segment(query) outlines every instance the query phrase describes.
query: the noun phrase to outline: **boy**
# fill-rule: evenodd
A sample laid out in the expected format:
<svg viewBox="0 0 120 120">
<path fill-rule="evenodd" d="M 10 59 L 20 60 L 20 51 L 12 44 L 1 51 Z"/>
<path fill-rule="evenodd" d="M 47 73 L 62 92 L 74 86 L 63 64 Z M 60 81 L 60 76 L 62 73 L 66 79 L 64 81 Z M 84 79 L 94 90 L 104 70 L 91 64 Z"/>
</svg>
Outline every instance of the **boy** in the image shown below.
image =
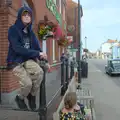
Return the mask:
<svg viewBox="0 0 120 120">
<path fill-rule="evenodd" d="M 38 65 L 36 61 L 39 59 L 47 59 L 47 55 L 44 53 L 43 53 L 41 49 L 38 41 L 35 35 L 32 30 L 32 20 L 33 18 L 31 9 L 27 7 L 21 7 L 18 13 L 17 19 L 14 25 L 11 26 L 8 31 L 9 48 L 8 52 L 7 61 L 8 68 L 12 69 L 13 73 L 17 78 L 19 80 L 20 86 L 20 91 L 18 95 L 16 96 L 15 100 L 19 108 L 24 110 L 28 109 L 26 104 L 25 103 L 24 99 L 26 98 L 28 99 L 29 107 L 33 110 L 37 109 L 36 108 L 36 97 L 35 97 L 40 85 L 43 78 L 43 72 L 42 68 Z"/>
</svg>

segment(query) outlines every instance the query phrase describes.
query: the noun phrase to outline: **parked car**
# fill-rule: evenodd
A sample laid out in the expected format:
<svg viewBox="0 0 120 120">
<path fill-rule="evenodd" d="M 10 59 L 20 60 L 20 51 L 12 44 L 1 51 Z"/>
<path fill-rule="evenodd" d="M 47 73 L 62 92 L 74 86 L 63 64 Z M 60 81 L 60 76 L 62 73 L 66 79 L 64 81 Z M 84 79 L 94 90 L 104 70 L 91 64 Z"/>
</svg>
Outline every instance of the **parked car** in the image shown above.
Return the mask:
<svg viewBox="0 0 120 120">
<path fill-rule="evenodd" d="M 107 65 L 105 65 L 105 71 L 108 75 L 119 74 L 120 74 L 120 59 L 111 59 L 107 61 Z"/>
</svg>

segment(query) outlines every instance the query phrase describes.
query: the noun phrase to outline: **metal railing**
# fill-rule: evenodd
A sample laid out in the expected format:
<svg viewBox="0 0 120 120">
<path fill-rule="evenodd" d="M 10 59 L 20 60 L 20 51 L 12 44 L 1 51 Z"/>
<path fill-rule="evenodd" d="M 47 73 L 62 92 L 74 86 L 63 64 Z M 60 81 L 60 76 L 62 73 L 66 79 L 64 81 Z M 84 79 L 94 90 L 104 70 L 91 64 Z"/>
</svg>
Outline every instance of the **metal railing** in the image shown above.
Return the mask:
<svg viewBox="0 0 120 120">
<path fill-rule="evenodd" d="M 53 101 L 61 90 L 61 96 L 64 96 L 65 93 L 68 87 L 68 86 L 70 78 L 71 78 L 73 77 L 74 73 L 74 67 L 72 63 L 72 61 L 70 65 L 69 66 L 69 62 L 67 58 L 66 61 L 64 61 L 60 63 L 56 64 L 57 65 L 61 65 L 61 85 L 53 96 L 51 100 L 47 103 L 46 102 L 46 83 L 45 85 L 46 81 L 46 71 L 44 67 L 42 67 L 43 71 L 44 71 L 44 75 L 43 80 L 40 86 L 39 99 L 39 108 L 35 111 L 31 111 L 34 112 L 38 112 L 39 114 L 39 119 L 42 120 L 47 120 L 47 110 L 52 103 Z M 0 75 L 0 104 L 2 102 L 1 99 L 2 85 L 1 87 L 2 78 Z M 1 74 L 0 74 L 1 76 L 2 75 L 2 70 L 7 70 L 7 67 L 5 66 L 1 66 L 0 69 L 1 70 L 0 72 Z M 7 106 L 3 106 L 3 108 L 12 110 L 23 111 L 19 109 L 13 109 Z M 70 72 L 70 77 L 69 79 L 69 74 Z M 70 67 L 70 71 L 69 72 L 69 67 Z"/>
</svg>

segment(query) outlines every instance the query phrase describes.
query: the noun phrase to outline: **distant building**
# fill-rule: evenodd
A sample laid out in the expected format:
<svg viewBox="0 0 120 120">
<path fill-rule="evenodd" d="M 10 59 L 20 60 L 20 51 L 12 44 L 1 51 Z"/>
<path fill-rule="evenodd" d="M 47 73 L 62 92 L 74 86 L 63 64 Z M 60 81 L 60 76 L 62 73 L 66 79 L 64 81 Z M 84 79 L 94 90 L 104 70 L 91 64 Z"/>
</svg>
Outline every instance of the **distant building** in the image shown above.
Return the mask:
<svg viewBox="0 0 120 120">
<path fill-rule="evenodd" d="M 120 42 L 117 42 L 116 44 L 115 42 L 111 48 L 112 53 L 112 57 L 113 59 L 118 58 L 120 58 Z"/>
<path fill-rule="evenodd" d="M 117 40 L 114 40 L 108 39 L 106 42 L 102 43 L 101 48 L 101 52 L 102 56 L 101 54 L 102 59 L 107 59 L 112 58 L 112 53 L 111 46 L 112 48 L 113 44 L 117 42 Z"/>
<path fill-rule="evenodd" d="M 101 58 L 101 51 L 98 49 L 96 52 L 96 58 Z"/>
</svg>

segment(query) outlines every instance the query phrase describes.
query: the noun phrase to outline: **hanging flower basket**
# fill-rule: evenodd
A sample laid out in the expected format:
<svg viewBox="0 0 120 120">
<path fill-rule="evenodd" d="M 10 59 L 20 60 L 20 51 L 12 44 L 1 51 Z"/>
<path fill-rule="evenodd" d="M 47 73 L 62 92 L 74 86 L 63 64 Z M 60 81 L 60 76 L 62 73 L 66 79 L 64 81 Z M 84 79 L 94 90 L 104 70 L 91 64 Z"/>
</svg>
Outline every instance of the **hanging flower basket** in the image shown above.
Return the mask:
<svg viewBox="0 0 120 120">
<path fill-rule="evenodd" d="M 53 26 L 52 22 L 48 21 L 49 22 L 44 22 L 46 21 L 42 20 L 39 22 L 38 29 L 38 35 L 40 39 L 41 40 L 45 40 L 50 37 L 53 37 L 54 36 L 53 29 L 54 26 Z"/>
<path fill-rule="evenodd" d="M 54 31 L 54 37 L 57 41 L 58 40 L 62 37 L 62 33 L 63 35 L 61 28 L 59 27 L 61 26 L 57 24 L 56 26 L 55 24 Z"/>
<path fill-rule="evenodd" d="M 70 44 L 69 43 L 68 39 L 63 36 L 58 40 L 57 41 L 59 46 L 66 47 Z"/>
</svg>

